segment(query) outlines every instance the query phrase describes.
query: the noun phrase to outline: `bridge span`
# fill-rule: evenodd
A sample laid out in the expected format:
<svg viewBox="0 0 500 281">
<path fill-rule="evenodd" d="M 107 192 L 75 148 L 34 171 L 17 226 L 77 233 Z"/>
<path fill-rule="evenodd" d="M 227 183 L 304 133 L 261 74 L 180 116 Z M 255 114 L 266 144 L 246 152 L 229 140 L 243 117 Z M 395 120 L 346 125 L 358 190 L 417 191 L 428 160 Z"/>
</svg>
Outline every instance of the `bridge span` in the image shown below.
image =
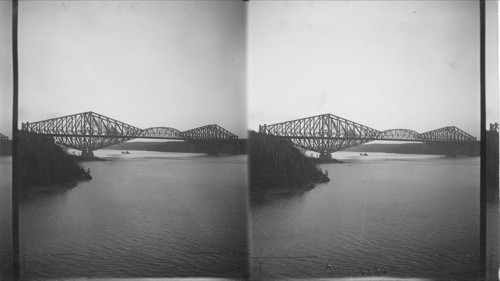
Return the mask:
<svg viewBox="0 0 500 281">
<path fill-rule="evenodd" d="M 331 153 L 377 140 L 392 141 L 421 142 L 437 148 L 441 150 L 447 155 L 469 155 L 472 148 L 477 142 L 476 138 L 454 126 L 445 127 L 422 133 L 407 129 L 393 129 L 380 131 L 358 123 L 330 114 L 324 114 L 315 116 L 283 122 L 270 125 L 263 125 L 259 126 L 259 132 L 263 134 L 275 136 L 289 140 L 295 145 L 304 149 L 320 153 L 320 157 L 325 158 L 331 158 Z"/>
<path fill-rule="evenodd" d="M 168 127 L 154 127 L 142 129 L 108 117 L 90 111 L 31 123 L 27 122 L 22 124 L 22 130 L 28 132 L 53 138 L 57 144 L 82 151 L 82 157 L 93 157 L 93 151 L 138 138 L 174 140 L 182 140 L 204 148 L 208 153 L 217 154 L 220 147 L 226 143 L 237 140 L 238 136 L 215 124 L 203 126 L 185 131 L 181 131 L 177 129 Z"/>
</svg>

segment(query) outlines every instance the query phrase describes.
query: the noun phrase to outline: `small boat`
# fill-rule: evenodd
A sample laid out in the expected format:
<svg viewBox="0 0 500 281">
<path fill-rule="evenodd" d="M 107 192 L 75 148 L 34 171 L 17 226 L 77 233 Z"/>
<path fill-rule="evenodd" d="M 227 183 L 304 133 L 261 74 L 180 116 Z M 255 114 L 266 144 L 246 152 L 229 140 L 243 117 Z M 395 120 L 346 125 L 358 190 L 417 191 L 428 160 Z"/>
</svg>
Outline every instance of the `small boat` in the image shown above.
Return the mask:
<svg viewBox="0 0 500 281">
<path fill-rule="evenodd" d="M 122 151 L 122 154 L 130 154 L 127 149 L 126 151 Z"/>
<path fill-rule="evenodd" d="M 360 156 L 368 156 L 368 155 L 365 151 L 364 153 L 360 153 Z"/>
</svg>

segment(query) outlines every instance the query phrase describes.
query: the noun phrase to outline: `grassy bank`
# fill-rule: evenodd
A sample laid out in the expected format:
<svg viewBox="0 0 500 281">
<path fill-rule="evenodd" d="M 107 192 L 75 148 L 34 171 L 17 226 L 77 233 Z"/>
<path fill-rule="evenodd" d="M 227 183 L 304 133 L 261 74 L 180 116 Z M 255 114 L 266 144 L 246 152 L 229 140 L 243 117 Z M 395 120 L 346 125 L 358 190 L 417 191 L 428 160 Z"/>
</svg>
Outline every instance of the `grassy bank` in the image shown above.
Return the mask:
<svg viewBox="0 0 500 281">
<path fill-rule="evenodd" d="M 68 155 L 59 146 L 54 143 L 52 139 L 21 131 L 19 135 L 19 144 L 20 182 L 23 191 L 28 191 L 40 188 L 41 186 L 46 187 L 70 187 L 75 186 L 77 181 L 92 179 L 91 176 Z"/>
<path fill-rule="evenodd" d="M 287 141 L 274 137 L 265 135 L 251 131 L 249 134 L 249 154 L 250 176 L 250 192 L 252 200 L 256 200 L 263 199 L 267 194 L 282 193 L 288 191 L 293 192 L 310 189 L 316 183 L 329 182 L 328 173 L 324 173 L 319 169 L 306 157 L 302 154 Z"/>
</svg>

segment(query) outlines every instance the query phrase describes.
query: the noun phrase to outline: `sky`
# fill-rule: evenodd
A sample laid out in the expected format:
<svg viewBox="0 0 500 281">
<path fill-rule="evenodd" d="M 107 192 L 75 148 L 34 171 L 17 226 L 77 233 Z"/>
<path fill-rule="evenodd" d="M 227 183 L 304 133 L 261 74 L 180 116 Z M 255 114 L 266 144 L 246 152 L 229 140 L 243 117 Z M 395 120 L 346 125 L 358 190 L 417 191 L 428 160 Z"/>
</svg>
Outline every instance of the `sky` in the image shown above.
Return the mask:
<svg viewBox="0 0 500 281">
<path fill-rule="evenodd" d="M 453 124 L 477 137 L 479 133 L 479 22 L 477 1 L 252 1 L 243 3 L 223 1 L 20 1 L 19 28 L 20 99 L 19 122 L 34 121 L 87 111 L 94 111 L 141 128 L 164 126 L 185 130 L 214 122 L 244 138 L 247 127 L 256 130 L 260 124 L 268 124 L 321 114 L 330 113 L 377 129 L 406 128 L 422 132 Z M 0 133 L 11 136 L 12 95 L 11 6 L 10 1 L 0 1 Z M 495 50 L 498 37 L 489 28 L 487 34 L 487 124 L 498 121 L 498 58 Z M 494 1 L 487 1 L 487 28 L 495 23 Z"/>
<path fill-rule="evenodd" d="M 13 104 L 12 96 L 13 92 L 12 61 L 11 20 L 11 13 L 12 5 L 10 1 L 0 1 L 0 133 L 12 139 L 12 102 Z"/>
<path fill-rule="evenodd" d="M 248 121 L 250 129 L 257 130 L 259 125 L 270 124 L 327 113 L 333 114 L 379 130 L 403 128 L 423 132 L 447 126 L 456 126 L 479 138 L 480 133 L 479 20 L 479 6 L 477 1 L 319 1 L 313 2 L 291 1 L 251 1 L 248 8 Z"/>
<path fill-rule="evenodd" d="M 20 85 L 19 122 L 33 122 L 88 111 L 92 111 L 141 128 L 162 126 L 175 128 L 182 131 L 209 124 L 217 124 L 241 137 L 246 136 L 245 49 L 245 10 L 243 2 L 209 1 L 19 1 L 19 29 Z"/>
</svg>

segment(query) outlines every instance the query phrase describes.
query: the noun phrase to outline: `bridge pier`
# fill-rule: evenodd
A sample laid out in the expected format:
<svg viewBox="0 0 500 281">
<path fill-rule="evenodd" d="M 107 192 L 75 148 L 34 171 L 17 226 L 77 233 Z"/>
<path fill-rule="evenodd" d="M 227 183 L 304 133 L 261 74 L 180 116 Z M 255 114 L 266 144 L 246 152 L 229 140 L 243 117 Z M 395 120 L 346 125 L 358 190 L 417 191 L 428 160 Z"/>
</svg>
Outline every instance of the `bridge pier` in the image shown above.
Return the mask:
<svg viewBox="0 0 500 281">
<path fill-rule="evenodd" d="M 319 158 L 320 159 L 331 160 L 333 159 L 331 153 L 329 152 L 321 152 Z"/>
<path fill-rule="evenodd" d="M 219 152 L 215 150 L 211 151 L 209 151 L 208 150 L 207 155 L 212 156 L 219 156 Z"/>
<path fill-rule="evenodd" d="M 93 151 L 82 151 L 81 155 L 79 155 L 83 158 L 94 158 L 94 156 Z"/>
</svg>

